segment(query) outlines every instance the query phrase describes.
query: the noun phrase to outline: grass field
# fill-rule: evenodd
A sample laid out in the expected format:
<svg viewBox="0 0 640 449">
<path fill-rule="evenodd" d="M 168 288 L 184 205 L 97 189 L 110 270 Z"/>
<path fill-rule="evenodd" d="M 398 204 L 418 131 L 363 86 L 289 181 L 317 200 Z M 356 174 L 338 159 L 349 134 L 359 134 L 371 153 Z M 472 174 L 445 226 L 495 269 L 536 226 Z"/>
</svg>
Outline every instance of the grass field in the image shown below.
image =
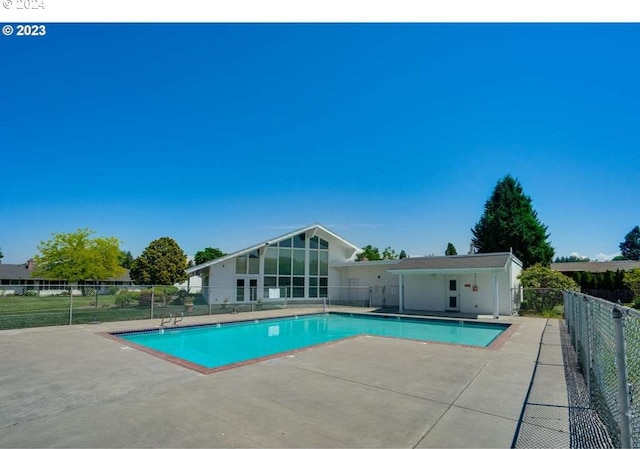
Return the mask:
<svg viewBox="0 0 640 449">
<path fill-rule="evenodd" d="M 179 317 L 181 313 L 192 316 L 252 311 L 252 304 L 209 305 L 201 298 L 196 299 L 193 308 L 190 312 L 185 312 L 185 306 L 181 304 L 170 304 L 156 303 L 152 311 L 150 305 L 140 306 L 137 301 L 126 307 L 117 307 L 116 302 L 117 295 L 99 295 L 97 307 L 94 296 L 73 296 L 73 303 L 72 324 L 84 324 L 88 323 L 135 320 L 154 318 L 161 319 L 170 315 Z M 17 296 L 1 296 L 0 301 L 0 329 L 10 329 L 62 325 L 68 325 L 70 317 L 70 297 L 39 297 Z M 278 306 L 265 305 L 260 308 L 273 308 Z"/>
</svg>

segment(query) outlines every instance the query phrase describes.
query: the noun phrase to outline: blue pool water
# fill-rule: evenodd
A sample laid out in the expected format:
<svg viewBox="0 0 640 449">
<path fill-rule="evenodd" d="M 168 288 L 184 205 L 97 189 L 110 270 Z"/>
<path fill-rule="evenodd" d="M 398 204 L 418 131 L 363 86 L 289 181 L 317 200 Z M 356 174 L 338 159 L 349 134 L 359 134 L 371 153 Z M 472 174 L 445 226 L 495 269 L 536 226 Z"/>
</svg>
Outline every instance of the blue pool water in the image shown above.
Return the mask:
<svg viewBox="0 0 640 449">
<path fill-rule="evenodd" d="M 115 334 L 124 339 L 208 368 L 213 368 L 290 351 L 314 345 L 363 334 L 486 347 L 509 326 L 508 325 L 457 321 L 416 319 L 395 317 L 377 317 L 332 313 L 324 314 L 213 325 L 166 329 L 134 333 Z"/>
</svg>

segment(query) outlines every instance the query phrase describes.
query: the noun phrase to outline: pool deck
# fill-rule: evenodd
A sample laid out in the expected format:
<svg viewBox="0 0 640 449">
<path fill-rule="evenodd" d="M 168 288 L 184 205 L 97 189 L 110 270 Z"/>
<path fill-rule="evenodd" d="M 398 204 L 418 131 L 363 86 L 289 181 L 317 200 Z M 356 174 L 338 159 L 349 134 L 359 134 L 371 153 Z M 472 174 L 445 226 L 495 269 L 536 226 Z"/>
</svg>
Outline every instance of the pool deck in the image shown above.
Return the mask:
<svg viewBox="0 0 640 449">
<path fill-rule="evenodd" d="M 158 327 L 159 320 L 149 320 L 0 331 L 0 447 L 441 447 L 511 447 L 535 367 L 547 319 L 512 317 L 498 320 L 518 325 L 501 344 L 488 349 L 369 336 L 357 337 L 207 375 L 177 365 L 100 335 L 104 333 Z M 315 308 L 185 318 L 181 325 L 251 319 L 316 312 Z"/>
</svg>

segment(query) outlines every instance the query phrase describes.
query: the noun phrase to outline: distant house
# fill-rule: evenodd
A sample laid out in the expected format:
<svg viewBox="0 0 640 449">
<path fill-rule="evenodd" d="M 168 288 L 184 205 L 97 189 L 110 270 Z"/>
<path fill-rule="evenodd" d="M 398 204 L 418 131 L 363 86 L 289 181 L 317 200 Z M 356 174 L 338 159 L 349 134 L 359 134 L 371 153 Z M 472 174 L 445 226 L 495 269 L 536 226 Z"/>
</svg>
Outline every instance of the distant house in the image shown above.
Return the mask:
<svg viewBox="0 0 640 449">
<path fill-rule="evenodd" d="M 355 259 L 362 249 L 319 224 L 314 224 L 261 242 L 223 257 L 187 269 L 188 275 L 202 277 L 202 294 L 209 303 L 240 303 L 285 298 L 289 301 L 327 300 L 331 303 L 367 303 L 373 306 L 392 306 L 401 311 L 455 312 L 491 315 L 510 315 L 514 313 L 519 292 L 518 276 L 522 269 L 522 264 L 512 253 L 501 253 L 438 257 L 413 257 L 400 260 L 366 261 L 358 263 Z"/>
<path fill-rule="evenodd" d="M 40 296 L 45 296 L 58 294 L 68 289 L 70 283 L 65 280 L 49 280 L 33 276 L 33 271 L 35 267 L 34 261 L 31 259 L 24 264 L 4 264 L 0 263 L 0 296 L 5 295 L 23 294 L 28 290 L 33 290 L 38 292 Z M 79 288 L 88 287 L 101 289 L 105 289 L 111 286 L 127 286 L 133 284 L 129 276 L 129 272 L 127 269 L 125 274 L 117 278 L 101 281 L 94 281 L 90 280 L 73 284 Z"/>
<path fill-rule="evenodd" d="M 553 263 L 551 265 L 551 269 L 562 273 L 571 277 L 577 272 L 605 273 L 607 271 L 617 272 L 617 270 L 626 271 L 632 270 L 636 268 L 640 268 L 640 261 L 626 260 L 621 260 L 619 261 L 595 262 L 575 262 Z"/>
<path fill-rule="evenodd" d="M 623 273 L 640 267 L 640 261 L 624 260 L 618 261 L 596 262 L 576 262 L 554 263 L 550 264 L 552 269 L 572 278 L 579 283 L 583 293 L 616 302 L 629 302 L 633 300 L 634 294 L 624 283 L 622 279 Z M 609 272 L 614 273 L 613 286 L 610 280 L 608 285 L 603 285 L 604 273 Z M 586 273 L 592 274 L 587 279 Z"/>
</svg>

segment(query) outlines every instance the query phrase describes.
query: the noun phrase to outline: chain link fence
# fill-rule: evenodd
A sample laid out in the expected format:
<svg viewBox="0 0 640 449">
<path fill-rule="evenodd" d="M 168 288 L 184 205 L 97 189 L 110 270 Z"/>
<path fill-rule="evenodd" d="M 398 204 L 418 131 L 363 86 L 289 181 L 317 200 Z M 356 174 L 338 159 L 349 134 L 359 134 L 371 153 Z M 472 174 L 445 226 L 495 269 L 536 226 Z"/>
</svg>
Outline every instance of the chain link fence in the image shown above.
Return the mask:
<svg viewBox="0 0 640 449">
<path fill-rule="evenodd" d="M 563 292 L 565 318 L 571 339 L 571 344 L 576 353 L 578 365 L 586 380 L 590 407 L 597 411 L 616 447 L 638 447 L 640 443 L 640 400 L 634 400 L 640 393 L 640 312 L 630 308 L 577 292 Z"/>
<path fill-rule="evenodd" d="M 357 287 L 327 286 L 314 289 L 315 297 L 304 296 L 298 287 L 261 288 L 250 285 L 232 288 L 205 287 L 183 287 L 150 285 L 104 286 L 82 286 L 62 284 L 43 287 L 33 286 L 25 287 L 5 286 L 0 287 L 0 329 L 9 329 L 61 325 L 162 318 L 248 312 L 262 310 L 302 307 L 329 307 L 333 306 L 376 307 L 387 303 L 386 291 L 393 291 L 393 287 Z"/>
</svg>

